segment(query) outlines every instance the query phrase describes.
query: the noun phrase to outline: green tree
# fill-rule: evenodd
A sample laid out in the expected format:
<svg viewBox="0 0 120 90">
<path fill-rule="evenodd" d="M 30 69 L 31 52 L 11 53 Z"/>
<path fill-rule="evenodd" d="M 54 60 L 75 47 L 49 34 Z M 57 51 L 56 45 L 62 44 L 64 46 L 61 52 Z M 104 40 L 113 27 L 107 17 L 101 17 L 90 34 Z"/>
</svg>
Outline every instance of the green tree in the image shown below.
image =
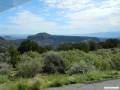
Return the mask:
<svg viewBox="0 0 120 90">
<path fill-rule="evenodd" d="M 67 50 L 65 51 L 75 49 L 73 46 L 75 44 L 71 43 L 63 43 L 65 44 L 60 44 L 57 48 L 57 50 Z"/>
<path fill-rule="evenodd" d="M 120 41 L 117 39 L 109 39 L 105 41 L 107 42 L 106 43 L 108 47 L 108 48 L 112 48 L 117 47 L 120 43 Z"/>
<path fill-rule="evenodd" d="M 42 47 L 37 44 L 36 42 L 28 40 L 24 40 L 26 41 L 23 41 L 18 49 L 20 52 L 21 53 L 32 51 L 36 51 L 40 53 L 42 53 L 43 52 Z"/>
<path fill-rule="evenodd" d="M 95 41 L 91 41 L 89 42 L 90 50 L 93 51 L 97 50 L 98 47 L 97 43 L 93 42 Z"/>
<path fill-rule="evenodd" d="M 17 63 L 19 62 L 19 57 L 20 53 L 19 52 L 16 48 L 12 47 L 10 47 L 9 50 L 10 58 L 11 56 L 9 63 L 15 68 Z"/>
</svg>

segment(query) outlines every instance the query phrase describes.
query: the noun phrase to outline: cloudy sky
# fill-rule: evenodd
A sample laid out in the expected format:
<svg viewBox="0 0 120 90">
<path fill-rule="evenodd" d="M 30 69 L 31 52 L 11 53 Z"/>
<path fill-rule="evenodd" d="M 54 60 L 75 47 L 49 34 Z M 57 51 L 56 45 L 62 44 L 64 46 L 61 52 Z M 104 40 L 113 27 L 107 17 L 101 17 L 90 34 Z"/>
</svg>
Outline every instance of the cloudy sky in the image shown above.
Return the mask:
<svg viewBox="0 0 120 90">
<path fill-rule="evenodd" d="M 5 11 L 1 11 L 0 14 L 0 34 L 34 34 L 42 32 L 46 32 L 52 34 L 61 34 L 65 35 L 72 34 L 81 34 L 90 33 L 103 32 L 120 31 L 120 0 L 32 0 L 28 2 L 16 7 L 10 9 Z M 11 5 L 15 4 L 18 0 L 4 0 L 2 1 L 7 1 L 3 4 L 3 8 L 5 4 L 7 4 L 7 6 Z M 9 3 L 5 3 L 9 1 L 11 1 L 13 2 L 8 4 Z M 26 0 L 22 0 L 24 1 Z"/>
</svg>

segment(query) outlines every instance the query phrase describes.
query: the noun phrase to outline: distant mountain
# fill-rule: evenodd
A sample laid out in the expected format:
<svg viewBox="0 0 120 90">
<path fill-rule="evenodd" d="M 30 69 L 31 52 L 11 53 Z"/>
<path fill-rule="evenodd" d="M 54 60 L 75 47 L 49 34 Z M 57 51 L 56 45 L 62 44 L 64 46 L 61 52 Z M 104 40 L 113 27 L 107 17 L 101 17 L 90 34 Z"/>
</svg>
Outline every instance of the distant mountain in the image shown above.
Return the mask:
<svg viewBox="0 0 120 90">
<path fill-rule="evenodd" d="M 99 32 L 101 33 L 96 33 L 84 34 L 77 34 L 74 36 L 88 36 L 92 37 L 105 38 L 116 38 L 120 39 L 120 32 Z"/>
<path fill-rule="evenodd" d="M 28 37 L 27 39 L 35 41 L 38 43 L 45 45 L 49 45 L 49 44 L 53 45 L 54 43 L 54 45 L 63 43 L 68 42 L 87 42 L 92 40 L 93 41 L 98 42 L 101 40 L 98 38 L 94 37 L 80 36 L 71 36 L 57 35 L 51 35 L 47 33 L 38 33 L 40 34 L 33 35 Z"/>
<path fill-rule="evenodd" d="M 0 37 L 0 42 L 1 40 L 4 41 L 4 38 Z"/>
<path fill-rule="evenodd" d="M 4 35 L 6 36 L 1 36 L 6 40 L 11 40 L 24 39 L 28 39 L 26 38 L 30 35 Z"/>
</svg>

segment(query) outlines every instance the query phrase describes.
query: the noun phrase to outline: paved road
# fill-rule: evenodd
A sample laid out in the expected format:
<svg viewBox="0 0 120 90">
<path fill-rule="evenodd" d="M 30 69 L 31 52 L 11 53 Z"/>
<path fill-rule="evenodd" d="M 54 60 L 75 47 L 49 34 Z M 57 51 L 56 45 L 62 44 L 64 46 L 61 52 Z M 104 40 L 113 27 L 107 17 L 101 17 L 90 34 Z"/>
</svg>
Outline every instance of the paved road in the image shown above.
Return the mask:
<svg viewBox="0 0 120 90">
<path fill-rule="evenodd" d="M 92 83 L 81 84 L 69 85 L 61 87 L 56 88 L 52 88 L 46 89 L 44 90 L 120 90 L 120 88 L 118 89 L 119 88 L 114 89 L 116 88 L 111 89 L 113 88 L 105 89 L 103 88 L 106 87 L 120 87 L 120 79 L 115 79 L 113 80 L 103 81 Z"/>
</svg>

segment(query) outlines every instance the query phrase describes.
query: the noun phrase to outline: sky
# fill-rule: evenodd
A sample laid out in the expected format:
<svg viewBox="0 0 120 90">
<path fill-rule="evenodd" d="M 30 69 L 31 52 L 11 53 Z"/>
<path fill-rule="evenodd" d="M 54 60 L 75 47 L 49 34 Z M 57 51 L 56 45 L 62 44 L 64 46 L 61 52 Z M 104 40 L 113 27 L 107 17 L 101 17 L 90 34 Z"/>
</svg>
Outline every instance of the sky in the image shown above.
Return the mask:
<svg viewBox="0 0 120 90">
<path fill-rule="evenodd" d="M 1 5 L 0 4 L 0 8 L 2 7 L 14 5 L 15 7 L 12 8 L 4 11 L 0 10 L 0 35 L 9 35 L 35 34 L 43 32 L 46 32 L 50 34 L 64 35 L 75 34 L 85 34 L 89 33 L 106 32 L 115 32 L 120 31 L 120 0 L 30 0 L 30 1 L 20 5 L 18 6 L 14 4 L 16 4 L 18 0 L 0 0 L 1 1 L 4 1 L 4 4 Z M 20 1 L 24 1 L 26 0 L 22 0 Z"/>
</svg>

